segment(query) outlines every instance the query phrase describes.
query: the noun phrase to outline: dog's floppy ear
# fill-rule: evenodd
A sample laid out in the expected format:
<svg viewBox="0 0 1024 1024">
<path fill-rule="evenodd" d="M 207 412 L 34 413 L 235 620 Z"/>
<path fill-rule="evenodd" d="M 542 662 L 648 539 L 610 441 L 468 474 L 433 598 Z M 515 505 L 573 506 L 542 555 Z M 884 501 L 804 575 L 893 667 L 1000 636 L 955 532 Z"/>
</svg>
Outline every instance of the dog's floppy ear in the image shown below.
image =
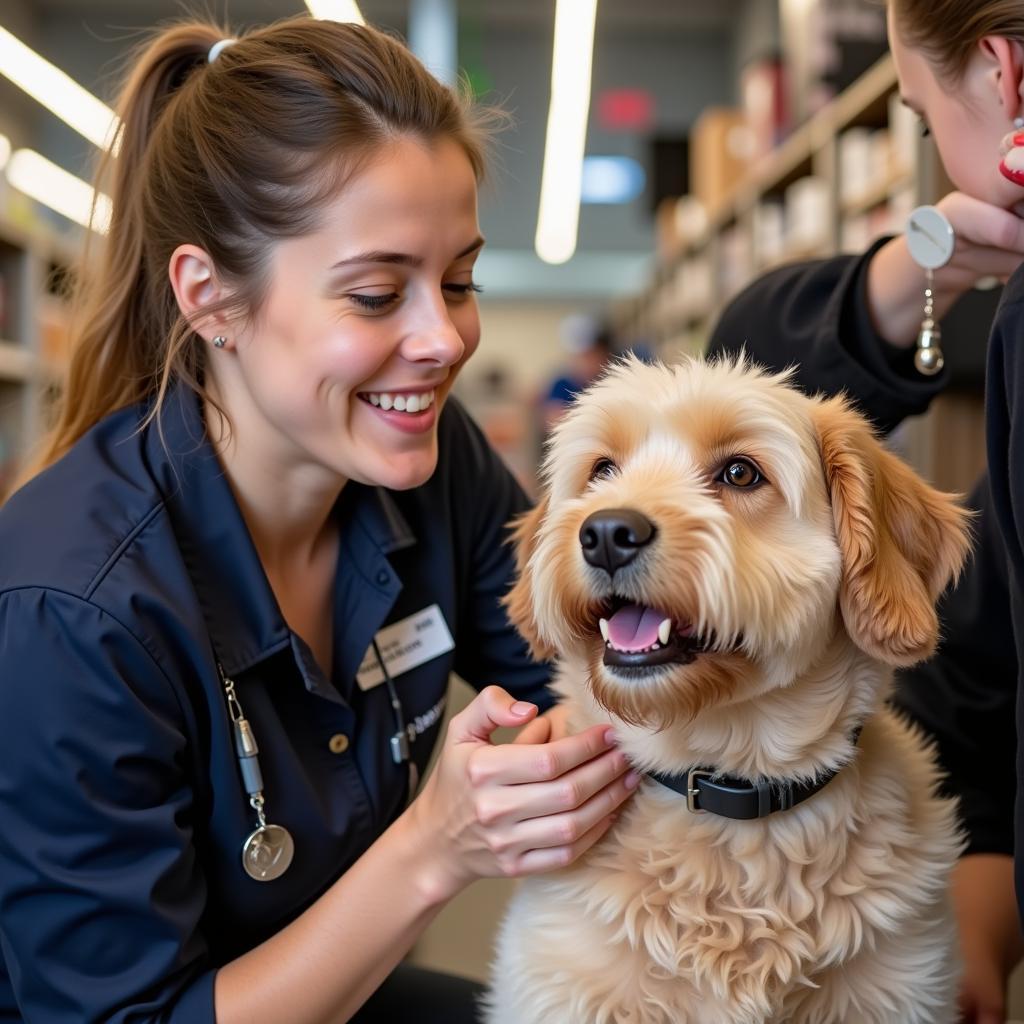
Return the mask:
<svg viewBox="0 0 1024 1024">
<path fill-rule="evenodd" d="M 532 590 L 532 576 L 531 559 L 536 543 L 537 534 L 548 507 L 547 496 L 532 509 L 513 520 L 510 541 L 515 547 L 517 581 L 503 600 L 510 619 L 529 644 L 532 654 L 540 660 L 551 660 L 556 653 L 553 647 L 541 637 L 536 620 Z"/>
<path fill-rule="evenodd" d="M 929 657 L 939 640 L 935 601 L 949 582 L 958 575 L 970 547 L 969 513 L 958 505 L 953 496 L 937 491 L 879 443 L 867 421 L 840 398 L 816 403 L 813 415 L 819 438 L 821 454 L 843 565 L 840 606 L 849 635 L 863 651 L 889 664 L 902 667 Z"/>
</svg>

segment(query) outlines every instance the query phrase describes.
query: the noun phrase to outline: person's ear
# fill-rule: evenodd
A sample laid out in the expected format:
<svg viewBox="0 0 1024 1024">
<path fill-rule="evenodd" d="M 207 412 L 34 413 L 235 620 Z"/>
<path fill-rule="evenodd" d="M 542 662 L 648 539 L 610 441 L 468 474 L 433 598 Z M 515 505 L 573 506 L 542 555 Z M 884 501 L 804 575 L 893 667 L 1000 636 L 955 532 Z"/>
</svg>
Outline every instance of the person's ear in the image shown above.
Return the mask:
<svg viewBox="0 0 1024 1024">
<path fill-rule="evenodd" d="M 982 56 L 986 65 L 986 75 L 991 81 L 994 87 L 999 101 L 1009 122 L 1020 115 L 1024 104 L 1024 46 L 1018 41 L 994 34 L 982 38 L 978 44 Z"/>
<path fill-rule="evenodd" d="M 224 319 L 217 315 L 205 315 L 205 311 L 212 305 L 223 301 L 227 296 L 217 276 L 212 259 L 206 251 L 196 245 L 184 244 L 177 247 L 171 255 L 168 268 L 169 279 L 179 308 L 183 316 L 198 334 L 208 341 L 212 341 L 214 337 L 223 337 Z M 220 347 L 226 342 L 222 341 Z"/>
</svg>

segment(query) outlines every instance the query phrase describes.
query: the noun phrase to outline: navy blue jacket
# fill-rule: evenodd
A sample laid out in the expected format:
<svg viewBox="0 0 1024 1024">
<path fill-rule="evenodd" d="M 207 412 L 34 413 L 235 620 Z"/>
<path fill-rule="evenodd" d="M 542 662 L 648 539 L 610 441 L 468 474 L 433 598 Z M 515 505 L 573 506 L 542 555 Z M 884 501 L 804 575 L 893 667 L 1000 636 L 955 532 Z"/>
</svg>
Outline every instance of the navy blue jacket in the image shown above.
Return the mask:
<svg viewBox="0 0 1024 1024">
<path fill-rule="evenodd" d="M 204 438 L 199 405 L 191 391 L 173 391 L 162 414 L 163 440 L 154 425 L 139 431 L 140 408 L 114 413 L 86 435 L 67 455 L 11 498 L 0 517 L 0 1021 L 66 1024 L 96 1021 L 212 1023 L 214 971 L 283 927 L 330 887 L 407 804 L 408 772 L 391 761 L 388 739 L 396 728 L 384 685 L 363 691 L 354 679 L 376 631 L 436 603 L 450 628 L 456 649 L 394 678 L 413 733 L 412 754 L 422 773 L 436 739 L 451 670 L 477 687 L 496 681 L 521 698 L 547 705 L 548 667 L 534 664 L 498 603 L 513 574 L 504 526 L 528 501 L 459 404 L 450 401 L 440 417 L 440 464 L 427 484 L 402 493 L 347 483 L 336 506 L 342 540 L 334 590 L 334 677 L 325 679 L 304 642 L 284 622 L 220 464 Z M 268 820 L 285 826 L 295 839 L 295 862 L 276 882 L 255 882 L 242 871 L 241 845 L 256 823 L 240 778 L 217 661 L 233 679 L 259 745 Z"/>
</svg>

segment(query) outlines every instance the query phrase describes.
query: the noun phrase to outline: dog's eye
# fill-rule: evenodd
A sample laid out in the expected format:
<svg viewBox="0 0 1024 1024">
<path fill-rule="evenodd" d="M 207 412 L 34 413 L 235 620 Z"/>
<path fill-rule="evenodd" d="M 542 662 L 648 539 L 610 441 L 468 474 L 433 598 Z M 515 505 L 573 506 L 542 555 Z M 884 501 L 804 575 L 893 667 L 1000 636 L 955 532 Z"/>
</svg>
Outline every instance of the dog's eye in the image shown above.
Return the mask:
<svg viewBox="0 0 1024 1024">
<path fill-rule="evenodd" d="M 718 478 L 722 482 L 737 488 L 750 488 L 762 482 L 763 477 L 756 465 L 747 459 L 737 458 L 727 462 Z"/>
<path fill-rule="evenodd" d="M 605 458 L 601 458 L 595 462 L 590 472 L 589 479 L 591 481 L 600 478 L 605 478 L 610 476 L 615 472 L 617 468 L 615 464 L 611 459 Z"/>
</svg>

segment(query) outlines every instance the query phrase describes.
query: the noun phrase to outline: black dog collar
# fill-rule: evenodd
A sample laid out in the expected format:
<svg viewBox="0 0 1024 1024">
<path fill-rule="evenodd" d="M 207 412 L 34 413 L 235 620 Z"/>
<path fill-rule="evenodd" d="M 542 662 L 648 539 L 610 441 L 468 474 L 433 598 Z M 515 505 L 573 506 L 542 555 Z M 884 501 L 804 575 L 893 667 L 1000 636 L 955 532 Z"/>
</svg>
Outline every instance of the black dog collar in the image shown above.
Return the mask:
<svg viewBox="0 0 1024 1024">
<path fill-rule="evenodd" d="M 777 811 L 790 809 L 804 801 L 825 787 L 838 774 L 839 768 L 829 771 L 808 782 L 793 782 L 785 780 L 767 780 L 757 783 L 729 776 L 718 776 L 712 769 L 694 768 L 684 773 L 668 774 L 649 772 L 648 777 L 686 797 L 688 809 L 693 813 L 706 812 L 733 819 L 744 820 L 763 818 Z M 851 738 L 855 746 L 861 730 L 859 726 Z"/>
</svg>

